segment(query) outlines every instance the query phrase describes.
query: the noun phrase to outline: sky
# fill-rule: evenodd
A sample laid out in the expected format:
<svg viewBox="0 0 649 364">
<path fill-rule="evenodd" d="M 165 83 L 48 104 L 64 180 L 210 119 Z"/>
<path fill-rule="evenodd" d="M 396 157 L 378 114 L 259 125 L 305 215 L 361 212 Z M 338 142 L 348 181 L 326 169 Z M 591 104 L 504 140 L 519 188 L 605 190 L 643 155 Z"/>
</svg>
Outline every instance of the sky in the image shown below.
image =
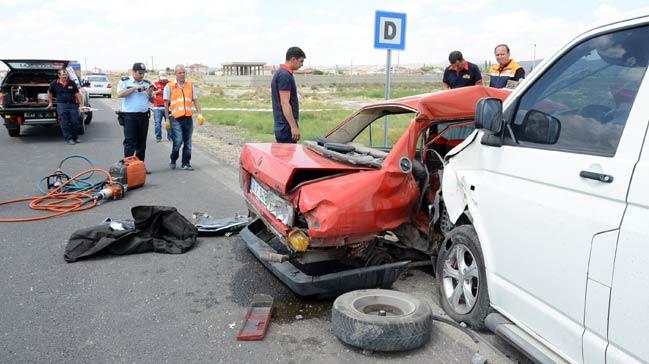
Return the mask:
<svg viewBox="0 0 649 364">
<path fill-rule="evenodd" d="M 449 51 L 461 50 L 467 60 L 480 64 L 486 60 L 494 62 L 493 47 L 503 42 L 510 46 L 512 57 L 518 61 L 551 56 L 558 48 L 591 25 L 630 14 L 649 14 L 649 2 L 645 0 L 585 0 L 580 1 L 536 0 L 463 0 L 459 1 L 417 0 L 383 1 L 348 0 L 308 1 L 289 0 L 275 1 L 253 0 L 184 0 L 180 1 L 116 0 L 105 1 L 85 0 L 0 0 L 0 59 L 76 59 L 86 68 L 98 67 L 110 70 L 127 70 L 136 62 L 144 62 L 156 69 L 182 64 L 202 63 L 211 67 L 218 67 L 225 62 L 253 61 L 282 64 L 287 47 L 300 46 L 307 55 L 305 67 L 365 65 L 380 65 L 386 63 L 386 51 L 373 48 L 375 11 L 379 10 L 407 13 L 406 50 L 393 53 L 392 63 L 446 65 Z"/>
</svg>

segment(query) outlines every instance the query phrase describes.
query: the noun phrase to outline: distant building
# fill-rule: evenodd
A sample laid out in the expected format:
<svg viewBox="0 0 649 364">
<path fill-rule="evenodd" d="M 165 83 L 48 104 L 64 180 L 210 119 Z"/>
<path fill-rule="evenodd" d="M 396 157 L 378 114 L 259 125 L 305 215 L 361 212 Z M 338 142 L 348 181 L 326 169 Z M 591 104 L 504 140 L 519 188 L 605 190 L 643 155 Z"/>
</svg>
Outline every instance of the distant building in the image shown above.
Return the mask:
<svg viewBox="0 0 649 364">
<path fill-rule="evenodd" d="M 191 74 L 198 74 L 207 75 L 209 70 L 207 66 L 200 64 L 192 64 L 187 66 L 186 67 L 186 71 Z"/>
<path fill-rule="evenodd" d="M 301 75 L 312 74 L 310 75 L 314 74 L 315 70 L 314 68 L 302 68 L 293 72 L 296 74 L 303 74 Z"/>
<path fill-rule="evenodd" d="M 230 63 L 223 63 L 222 66 L 223 75 L 227 76 L 230 75 L 262 75 L 266 64 L 265 62 L 232 62 Z"/>
</svg>

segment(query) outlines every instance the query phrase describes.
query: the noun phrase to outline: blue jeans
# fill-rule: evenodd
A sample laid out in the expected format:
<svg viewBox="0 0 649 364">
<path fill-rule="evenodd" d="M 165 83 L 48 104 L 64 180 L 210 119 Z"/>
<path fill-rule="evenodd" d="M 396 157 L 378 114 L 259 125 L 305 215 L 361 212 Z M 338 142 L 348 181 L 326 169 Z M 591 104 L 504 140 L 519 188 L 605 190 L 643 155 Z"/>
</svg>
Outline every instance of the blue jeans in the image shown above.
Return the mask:
<svg viewBox="0 0 649 364">
<path fill-rule="evenodd" d="M 158 140 L 162 139 L 162 120 L 165 119 L 164 113 L 164 109 L 153 109 L 154 125 L 154 130 L 156 139 Z M 172 139 L 173 129 L 168 129 L 167 132 L 167 139 L 171 141 Z"/>
<path fill-rule="evenodd" d="M 183 145 L 182 156 L 182 161 L 181 159 L 182 166 L 190 166 L 192 143 L 193 121 L 192 116 L 186 116 L 188 117 L 174 118 L 170 117 L 173 133 L 173 145 L 171 155 L 170 154 L 171 163 L 175 164 L 178 158 L 181 145 Z"/>
<path fill-rule="evenodd" d="M 57 103 L 56 107 L 61 129 L 63 136 L 66 141 L 72 140 L 76 140 L 78 135 L 79 121 L 78 105 L 75 103 Z"/>
</svg>

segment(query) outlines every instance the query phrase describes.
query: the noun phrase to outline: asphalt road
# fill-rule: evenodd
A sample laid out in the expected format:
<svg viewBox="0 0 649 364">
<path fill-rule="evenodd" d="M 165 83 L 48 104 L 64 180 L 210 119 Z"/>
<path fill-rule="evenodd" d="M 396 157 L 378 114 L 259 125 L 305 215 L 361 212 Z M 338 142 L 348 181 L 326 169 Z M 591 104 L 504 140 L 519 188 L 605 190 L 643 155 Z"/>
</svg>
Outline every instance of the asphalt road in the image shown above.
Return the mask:
<svg viewBox="0 0 649 364">
<path fill-rule="evenodd" d="M 122 256 L 108 256 L 71 263 L 64 262 L 63 253 L 67 240 L 74 230 L 98 224 L 107 217 L 118 219 L 130 217 L 130 208 L 137 205 L 173 205 L 186 217 L 199 210 L 221 218 L 246 212 L 239 190 L 237 171 L 195 148 L 192 161 L 195 171 L 170 170 L 168 166 L 169 142 L 155 143 L 151 127 L 146 160 L 150 174 L 145 186 L 127 194 L 124 199 L 105 203 L 88 211 L 42 221 L 25 223 L 0 223 L 0 363 L 248 363 L 275 362 L 288 363 L 311 362 L 370 363 L 387 361 L 401 363 L 469 363 L 477 350 L 492 363 L 527 361 L 493 335 L 483 334 L 485 341 L 478 345 L 456 329 L 435 322 L 432 340 L 422 348 L 411 352 L 390 354 L 366 353 L 341 343 L 331 333 L 330 313 L 331 301 L 303 301 L 295 296 L 251 255 L 237 236 L 199 239 L 197 246 L 181 256 L 150 253 Z M 122 132 L 111 109 L 118 105 L 117 100 L 93 99 L 91 104 L 98 109 L 79 146 L 66 145 L 56 128 L 26 127 L 19 138 L 10 138 L 4 129 L 0 130 L 0 200 L 36 195 L 36 182 L 56 169 L 60 160 L 70 155 L 81 155 L 89 158 L 98 167 L 106 168 L 122 157 Z M 266 293 L 275 297 L 276 313 L 265 339 L 259 342 L 239 342 L 235 340 L 247 305 L 254 293 Z M 410 293 L 431 304 L 435 313 L 441 314 L 431 285 L 432 277 L 424 271 L 414 270 L 397 282 L 394 288 Z M 35 215 L 24 205 L 0 206 L 0 218 Z"/>
</svg>

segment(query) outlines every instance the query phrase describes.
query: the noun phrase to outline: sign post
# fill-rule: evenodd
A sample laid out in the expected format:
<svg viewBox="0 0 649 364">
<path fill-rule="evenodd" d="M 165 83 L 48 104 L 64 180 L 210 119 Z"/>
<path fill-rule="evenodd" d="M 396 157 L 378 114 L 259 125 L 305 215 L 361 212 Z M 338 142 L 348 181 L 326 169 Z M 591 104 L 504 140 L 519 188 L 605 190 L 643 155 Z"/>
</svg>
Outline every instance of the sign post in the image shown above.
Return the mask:
<svg viewBox="0 0 649 364">
<path fill-rule="evenodd" d="M 392 50 L 405 50 L 405 44 L 406 20 L 406 14 L 376 10 L 375 19 L 375 26 L 374 49 L 387 49 L 386 70 L 386 75 L 385 98 L 387 101 L 390 97 L 391 67 L 391 54 Z M 388 117 L 384 116 L 384 147 L 388 146 Z M 371 127 L 370 129 L 370 144 L 371 142 Z"/>
</svg>

